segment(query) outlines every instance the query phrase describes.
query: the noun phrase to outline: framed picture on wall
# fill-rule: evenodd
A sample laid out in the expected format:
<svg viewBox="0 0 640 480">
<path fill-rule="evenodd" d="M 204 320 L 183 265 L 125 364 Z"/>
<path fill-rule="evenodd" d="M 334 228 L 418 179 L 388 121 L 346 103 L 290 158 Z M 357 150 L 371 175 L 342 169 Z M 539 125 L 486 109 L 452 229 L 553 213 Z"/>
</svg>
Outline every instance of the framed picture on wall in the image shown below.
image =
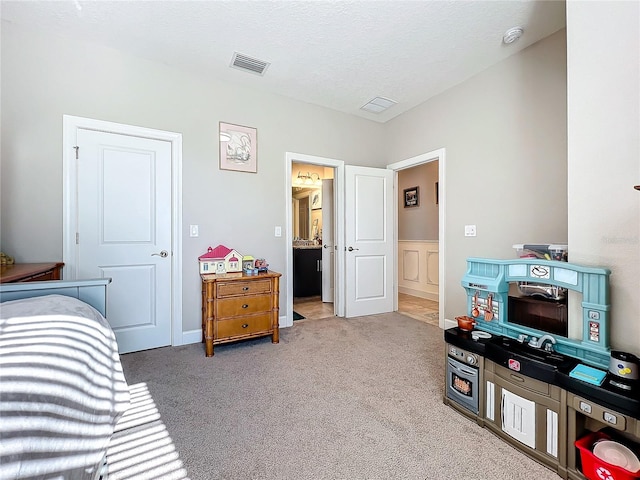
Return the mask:
<svg viewBox="0 0 640 480">
<path fill-rule="evenodd" d="M 318 190 L 314 190 L 310 195 L 310 199 L 311 207 L 312 210 L 321 209 L 322 207 L 322 192 L 319 188 Z"/>
<path fill-rule="evenodd" d="M 404 189 L 404 207 L 406 208 L 411 207 L 415 207 L 419 206 L 419 187 L 415 186 L 410 188 Z"/>
<path fill-rule="evenodd" d="M 221 170 L 229 170 L 253 173 L 257 173 L 257 129 L 250 127 L 221 122 L 219 124 L 219 165 Z"/>
</svg>

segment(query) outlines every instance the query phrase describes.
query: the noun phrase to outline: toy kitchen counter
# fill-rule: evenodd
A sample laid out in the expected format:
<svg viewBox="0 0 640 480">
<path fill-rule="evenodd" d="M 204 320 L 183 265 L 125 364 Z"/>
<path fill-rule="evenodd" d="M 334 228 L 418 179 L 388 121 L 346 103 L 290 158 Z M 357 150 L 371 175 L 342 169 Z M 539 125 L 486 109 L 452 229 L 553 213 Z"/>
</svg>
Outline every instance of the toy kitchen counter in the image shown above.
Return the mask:
<svg viewBox="0 0 640 480">
<path fill-rule="evenodd" d="M 597 440 L 607 439 L 625 446 L 640 457 L 640 390 L 636 381 L 626 390 L 609 384 L 609 270 L 549 260 L 532 259 L 496 260 L 471 258 L 461 284 L 467 292 L 467 315 L 474 318 L 476 327 L 468 332 L 457 327 L 444 330 L 446 375 L 444 403 L 473 420 L 565 479 L 581 480 L 597 478 L 591 469 L 609 468 L 612 473 L 617 467 L 589 457 Z M 566 314 L 550 319 L 545 312 L 560 310 L 568 289 L 582 295 L 581 338 L 568 338 L 566 331 Z M 530 286 L 554 287 L 554 299 L 541 299 L 542 307 L 533 314 L 518 308 L 509 309 L 515 304 L 509 298 L 521 283 L 525 283 L 528 291 L 541 291 Z M 640 479 L 640 471 L 615 476 L 610 478 Z"/>
</svg>

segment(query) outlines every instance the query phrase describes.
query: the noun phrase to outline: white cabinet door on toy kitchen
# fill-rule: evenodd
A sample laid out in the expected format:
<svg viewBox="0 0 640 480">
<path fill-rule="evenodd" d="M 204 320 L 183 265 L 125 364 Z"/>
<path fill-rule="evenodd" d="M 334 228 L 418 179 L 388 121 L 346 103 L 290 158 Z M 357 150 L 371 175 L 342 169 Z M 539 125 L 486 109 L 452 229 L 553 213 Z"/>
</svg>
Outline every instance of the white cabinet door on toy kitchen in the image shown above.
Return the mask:
<svg viewBox="0 0 640 480">
<path fill-rule="evenodd" d="M 532 448 L 535 448 L 535 413 L 536 406 L 534 402 L 523 398 L 505 389 L 502 389 L 501 410 L 502 415 L 501 422 L 503 431 L 515 439 Z"/>
<path fill-rule="evenodd" d="M 565 461 L 567 451 L 558 448 L 559 440 L 566 438 L 566 416 L 560 408 L 562 391 L 559 387 L 512 371 L 487 360 L 484 369 L 486 402 L 485 407 L 485 418 L 489 422 L 485 425 L 504 439 L 515 439 L 514 446 L 536 456 L 536 458 L 554 469 Z"/>
</svg>

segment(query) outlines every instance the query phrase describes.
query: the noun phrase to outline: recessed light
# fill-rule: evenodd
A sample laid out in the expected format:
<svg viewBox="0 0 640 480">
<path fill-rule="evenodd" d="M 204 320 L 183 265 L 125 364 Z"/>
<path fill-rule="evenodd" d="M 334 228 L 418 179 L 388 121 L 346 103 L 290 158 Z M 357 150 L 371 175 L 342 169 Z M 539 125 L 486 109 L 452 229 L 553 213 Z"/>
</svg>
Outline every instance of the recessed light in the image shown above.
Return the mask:
<svg viewBox="0 0 640 480">
<path fill-rule="evenodd" d="M 506 31 L 503 37 L 503 42 L 508 45 L 516 41 L 523 35 L 524 31 L 522 27 L 513 27 Z"/>
</svg>

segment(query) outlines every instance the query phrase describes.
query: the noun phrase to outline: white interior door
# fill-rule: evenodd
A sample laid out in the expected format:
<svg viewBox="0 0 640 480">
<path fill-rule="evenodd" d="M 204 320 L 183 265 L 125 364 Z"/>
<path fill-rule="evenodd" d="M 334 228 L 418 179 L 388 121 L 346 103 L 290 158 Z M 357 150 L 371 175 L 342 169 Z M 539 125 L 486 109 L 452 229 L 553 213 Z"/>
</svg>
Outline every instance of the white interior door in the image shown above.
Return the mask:
<svg viewBox="0 0 640 480">
<path fill-rule="evenodd" d="M 394 205 L 393 188 L 394 171 L 365 167 L 345 166 L 345 239 L 346 249 L 345 253 L 346 281 L 346 318 L 394 311 L 393 279 L 395 270 L 394 261 L 394 224 L 393 209 Z"/>
<path fill-rule="evenodd" d="M 322 301 L 328 303 L 333 303 L 334 299 L 334 271 L 335 251 L 334 246 L 335 244 L 333 223 L 334 219 L 333 198 L 334 192 L 333 183 L 333 179 L 324 179 L 322 182 L 322 239 L 323 243 L 322 254 Z"/>
<path fill-rule="evenodd" d="M 116 335 L 120 353 L 124 353 L 171 345 L 171 257 L 172 253 L 171 230 L 171 142 L 166 141 L 78 128 L 77 195 L 78 212 L 77 227 L 77 264 L 76 278 L 112 277 L 107 296 L 107 318 Z"/>
</svg>

